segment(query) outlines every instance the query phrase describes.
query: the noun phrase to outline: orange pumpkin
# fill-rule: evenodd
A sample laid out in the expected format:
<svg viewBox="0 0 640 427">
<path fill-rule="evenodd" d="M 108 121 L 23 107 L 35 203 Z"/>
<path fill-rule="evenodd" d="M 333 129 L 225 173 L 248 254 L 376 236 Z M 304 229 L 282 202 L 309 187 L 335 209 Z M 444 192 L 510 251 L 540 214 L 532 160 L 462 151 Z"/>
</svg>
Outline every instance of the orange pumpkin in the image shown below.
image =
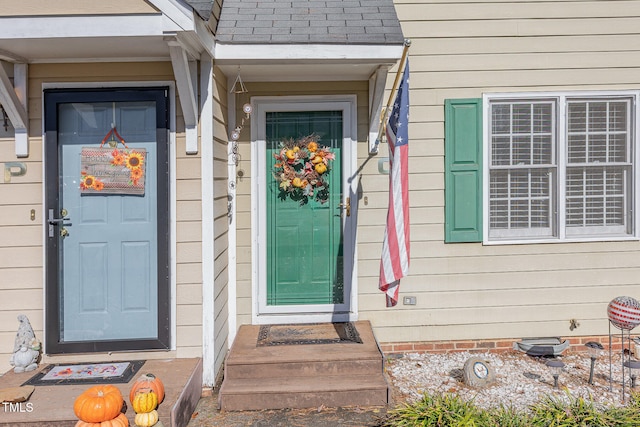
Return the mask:
<svg viewBox="0 0 640 427">
<path fill-rule="evenodd" d="M 75 427 L 129 427 L 129 422 L 125 414 L 122 413 L 113 419 L 97 423 L 93 423 L 87 422 L 80 420 L 76 423 Z"/>
<path fill-rule="evenodd" d="M 148 391 L 141 391 L 137 392 L 132 403 L 133 410 L 137 413 L 145 413 L 150 412 L 156 408 L 158 404 L 158 398 L 156 393 L 150 390 Z"/>
<path fill-rule="evenodd" d="M 104 421 L 112 420 L 120 414 L 124 401 L 121 393 L 118 388 L 112 385 L 100 385 L 89 388 L 77 397 L 74 403 L 74 413 L 80 420 L 90 423 L 100 423 Z"/>
<path fill-rule="evenodd" d="M 142 391 L 146 391 L 150 390 L 156 393 L 158 400 L 158 404 L 162 402 L 164 398 L 165 394 L 165 390 L 162 381 L 153 374 L 149 373 L 148 374 L 144 374 L 134 381 L 131 389 L 129 398 L 132 403 L 137 392 Z"/>
</svg>

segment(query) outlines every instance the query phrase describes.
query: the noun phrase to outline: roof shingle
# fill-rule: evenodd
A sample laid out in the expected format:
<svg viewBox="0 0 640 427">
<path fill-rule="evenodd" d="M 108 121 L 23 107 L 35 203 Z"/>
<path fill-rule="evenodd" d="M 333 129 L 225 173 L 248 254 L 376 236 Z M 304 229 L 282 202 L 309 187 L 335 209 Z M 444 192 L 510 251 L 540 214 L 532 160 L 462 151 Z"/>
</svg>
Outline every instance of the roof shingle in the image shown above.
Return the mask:
<svg viewBox="0 0 640 427">
<path fill-rule="evenodd" d="M 212 13 L 213 3 L 214 5 L 215 0 L 185 0 L 185 2 L 191 6 L 203 19 L 208 20 Z"/>
<path fill-rule="evenodd" d="M 322 44 L 365 44 L 396 45 L 404 43 L 402 31 L 392 0 L 259 0 L 224 0 L 217 32 L 217 41 L 234 44 L 303 44 L 307 43 Z"/>
</svg>

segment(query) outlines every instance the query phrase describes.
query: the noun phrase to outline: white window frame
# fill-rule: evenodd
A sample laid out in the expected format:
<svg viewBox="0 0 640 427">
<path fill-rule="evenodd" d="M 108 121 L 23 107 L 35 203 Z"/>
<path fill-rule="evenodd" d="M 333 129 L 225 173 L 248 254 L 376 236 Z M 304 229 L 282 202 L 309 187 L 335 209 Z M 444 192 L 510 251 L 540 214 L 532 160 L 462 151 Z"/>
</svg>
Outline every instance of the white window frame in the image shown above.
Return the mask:
<svg viewBox="0 0 640 427">
<path fill-rule="evenodd" d="M 640 91 L 579 91 L 574 92 L 535 92 L 489 93 L 483 94 L 483 244 L 488 245 L 511 244 L 551 243 L 640 240 L 638 203 L 639 198 L 635 195 L 639 188 L 640 146 L 638 127 L 640 123 Z M 556 101 L 556 119 L 555 140 L 557 177 L 553 197 L 555 201 L 554 224 L 552 224 L 552 235 L 518 234 L 514 232 L 508 232 L 498 237 L 490 235 L 490 196 L 491 128 L 491 102 L 505 100 L 529 101 L 550 100 Z M 632 187 L 628 192 L 630 209 L 631 232 L 617 235 L 609 233 L 599 235 L 595 233 L 567 233 L 566 222 L 566 191 L 567 149 L 567 106 L 569 101 L 576 100 L 589 101 L 598 99 L 611 100 L 616 98 L 631 99 L 630 125 L 632 174 L 630 181 Z"/>
</svg>

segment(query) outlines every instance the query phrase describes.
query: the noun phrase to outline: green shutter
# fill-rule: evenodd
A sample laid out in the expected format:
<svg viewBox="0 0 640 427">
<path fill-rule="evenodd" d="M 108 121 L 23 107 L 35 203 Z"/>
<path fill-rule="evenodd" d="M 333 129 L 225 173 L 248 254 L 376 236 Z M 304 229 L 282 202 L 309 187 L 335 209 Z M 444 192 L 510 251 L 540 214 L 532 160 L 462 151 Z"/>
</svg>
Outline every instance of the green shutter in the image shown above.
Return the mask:
<svg viewBox="0 0 640 427">
<path fill-rule="evenodd" d="M 445 242 L 482 242 L 482 99 L 452 99 L 445 101 Z"/>
</svg>

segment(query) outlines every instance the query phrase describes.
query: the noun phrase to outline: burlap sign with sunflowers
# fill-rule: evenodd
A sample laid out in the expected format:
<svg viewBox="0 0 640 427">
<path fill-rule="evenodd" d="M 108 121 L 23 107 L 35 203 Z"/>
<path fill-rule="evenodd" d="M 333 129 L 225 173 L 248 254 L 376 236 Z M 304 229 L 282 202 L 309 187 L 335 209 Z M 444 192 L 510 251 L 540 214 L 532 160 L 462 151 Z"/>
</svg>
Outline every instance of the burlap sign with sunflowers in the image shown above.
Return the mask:
<svg viewBox="0 0 640 427">
<path fill-rule="evenodd" d="M 144 195 L 145 190 L 145 172 L 146 150 L 142 149 L 94 147 L 82 147 L 81 152 L 81 166 L 80 189 L 82 195 L 95 194 Z"/>
</svg>

